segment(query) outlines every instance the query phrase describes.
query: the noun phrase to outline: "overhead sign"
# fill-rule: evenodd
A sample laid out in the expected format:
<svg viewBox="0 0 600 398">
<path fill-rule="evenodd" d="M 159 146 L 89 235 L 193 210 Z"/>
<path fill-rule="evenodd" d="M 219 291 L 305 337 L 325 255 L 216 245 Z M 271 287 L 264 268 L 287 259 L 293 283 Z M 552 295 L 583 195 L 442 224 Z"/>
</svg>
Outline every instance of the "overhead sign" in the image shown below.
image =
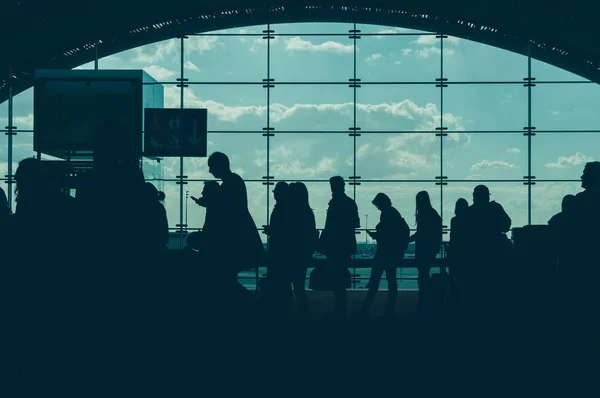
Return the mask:
<svg viewBox="0 0 600 398">
<path fill-rule="evenodd" d="M 147 108 L 145 112 L 144 155 L 151 157 L 207 157 L 207 109 L 169 109 Z"/>
</svg>

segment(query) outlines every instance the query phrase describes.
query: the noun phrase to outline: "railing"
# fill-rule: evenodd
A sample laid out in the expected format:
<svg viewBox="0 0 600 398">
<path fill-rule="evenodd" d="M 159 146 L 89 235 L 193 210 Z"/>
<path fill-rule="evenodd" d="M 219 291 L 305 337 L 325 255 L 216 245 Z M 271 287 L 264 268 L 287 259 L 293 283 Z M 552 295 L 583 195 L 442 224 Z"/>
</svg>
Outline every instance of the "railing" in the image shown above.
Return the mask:
<svg viewBox="0 0 600 398">
<path fill-rule="evenodd" d="M 357 289 L 361 283 L 369 280 L 369 274 L 364 274 L 357 272 L 357 270 L 370 269 L 373 267 L 373 260 L 372 256 L 364 257 L 357 255 L 351 261 L 349 269 L 351 272 L 351 289 Z M 417 281 L 417 276 L 416 272 L 417 266 L 414 257 L 405 257 L 397 266 L 399 273 L 396 278 L 399 281 Z M 240 273 L 238 279 L 245 287 L 255 288 L 259 286 L 260 281 L 267 278 L 266 267 L 260 267 L 253 270 Z M 442 251 L 431 265 L 431 269 L 434 269 L 447 266 L 445 256 L 445 251 Z M 320 264 L 324 263 L 326 260 L 322 255 L 314 258 L 308 269 L 306 283 L 308 282 L 311 271 Z M 387 283 L 383 277 L 381 287 L 379 287 L 385 290 Z M 413 272 L 408 272 L 405 277 L 404 272 L 407 270 L 413 270 Z M 416 285 L 408 287 L 416 289 Z M 255 284 L 249 284 L 252 280 Z"/>
</svg>

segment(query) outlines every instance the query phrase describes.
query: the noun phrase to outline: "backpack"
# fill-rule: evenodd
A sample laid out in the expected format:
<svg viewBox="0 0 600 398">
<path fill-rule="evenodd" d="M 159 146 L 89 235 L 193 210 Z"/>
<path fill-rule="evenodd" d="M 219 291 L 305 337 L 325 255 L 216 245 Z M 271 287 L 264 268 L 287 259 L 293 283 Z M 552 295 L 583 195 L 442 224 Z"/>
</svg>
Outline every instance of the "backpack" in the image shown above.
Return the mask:
<svg viewBox="0 0 600 398">
<path fill-rule="evenodd" d="M 407 223 L 403 217 L 400 217 L 399 224 L 399 243 L 402 250 L 406 250 L 408 247 L 410 236 L 410 229 Z"/>
</svg>

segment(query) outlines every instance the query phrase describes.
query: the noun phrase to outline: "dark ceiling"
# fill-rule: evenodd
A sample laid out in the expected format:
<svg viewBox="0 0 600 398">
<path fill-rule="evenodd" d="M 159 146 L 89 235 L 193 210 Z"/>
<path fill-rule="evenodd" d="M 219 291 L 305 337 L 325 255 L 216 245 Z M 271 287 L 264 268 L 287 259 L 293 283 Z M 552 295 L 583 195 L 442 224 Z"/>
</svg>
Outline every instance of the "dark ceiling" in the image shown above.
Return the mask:
<svg viewBox="0 0 600 398">
<path fill-rule="evenodd" d="M 142 45 L 179 36 L 183 33 L 199 33 L 228 28 L 270 23 L 317 22 L 350 22 L 402 27 L 444 33 L 523 54 L 528 54 L 530 39 L 532 57 L 564 69 L 596 82 L 600 82 L 600 47 L 597 42 L 600 32 L 597 18 L 600 13 L 600 2 L 595 0 L 573 0 L 566 2 L 551 2 L 543 0 L 345 0 L 298 1 L 286 0 L 215 0 L 209 1 L 191 0 L 1 0 L 0 7 L 3 22 L 0 26 L 0 103 L 8 99 L 8 78 L 11 67 L 13 72 L 13 91 L 15 95 L 32 86 L 34 69 L 56 69 L 71 68 L 95 60 L 94 42 L 101 41 L 97 55 L 102 57 Z"/>
</svg>

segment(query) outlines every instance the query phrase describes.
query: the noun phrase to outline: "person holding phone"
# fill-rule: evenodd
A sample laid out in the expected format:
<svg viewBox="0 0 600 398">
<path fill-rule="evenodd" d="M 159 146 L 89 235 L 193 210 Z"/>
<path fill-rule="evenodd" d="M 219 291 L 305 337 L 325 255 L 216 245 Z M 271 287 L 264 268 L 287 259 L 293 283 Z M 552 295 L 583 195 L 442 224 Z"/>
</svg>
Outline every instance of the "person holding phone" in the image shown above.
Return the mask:
<svg viewBox="0 0 600 398">
<path fill-rule="evenodd" d="M 389 317 L 393 317 L 397 294 L 397 284 L 396 269 L 402 259 L 407 246 L 410 235 L 410 231 L 408 225 L 397 209 L 393 207 L 390 199 L 385 193 L 378 193 L 372 202 L 375 207 L 381 212 L 380 221 L 377 225 L 375 230 L 368 230 L 366 231 L 369 236 L 377 241 L 377 248 L 370 277 L 368 284 L 368 293 L 361 309 L 357 312 L 356 316 L 370 316 L 370 310 L 373 302 L 378 292 L 382 275 L 385 270 L 388 286 L 388 296 L 384 316 Z"/>
</svg>

